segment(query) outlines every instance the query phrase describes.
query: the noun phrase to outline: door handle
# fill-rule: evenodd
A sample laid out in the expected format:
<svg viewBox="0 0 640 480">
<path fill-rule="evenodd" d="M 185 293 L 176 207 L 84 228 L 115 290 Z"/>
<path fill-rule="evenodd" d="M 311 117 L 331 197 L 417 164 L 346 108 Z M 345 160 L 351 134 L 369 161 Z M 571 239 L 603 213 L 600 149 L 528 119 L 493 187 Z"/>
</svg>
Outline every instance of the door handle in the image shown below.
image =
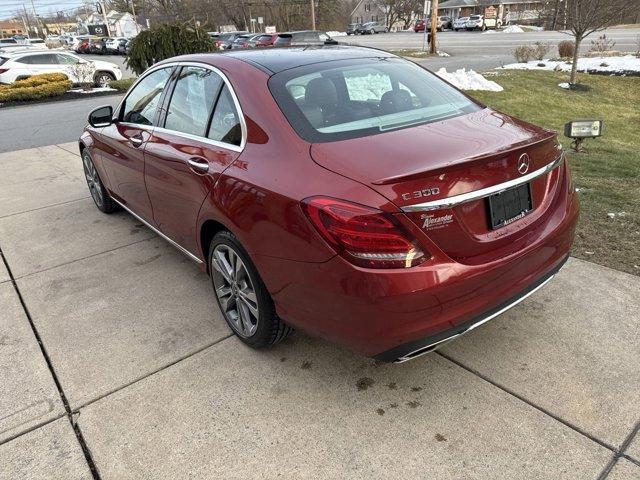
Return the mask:
<svg viewBox="0 0 640 480">
<path fill-rule="evenodd" d="M 188 160 L 189 165 L 194 169 L 201 173 L 206 173 L 209 169 L 209 165 L 207 161 L 203 158 L 197 157 L 193 157 Z"/>
<path fill-rule="evenodd" d="M 143 138 L 141 133 L 139 133 L 130 137 L 129 136 L 129 140 L 133 146 L 137 148 L 141 146 L 143 142 Z"/>
</svg>

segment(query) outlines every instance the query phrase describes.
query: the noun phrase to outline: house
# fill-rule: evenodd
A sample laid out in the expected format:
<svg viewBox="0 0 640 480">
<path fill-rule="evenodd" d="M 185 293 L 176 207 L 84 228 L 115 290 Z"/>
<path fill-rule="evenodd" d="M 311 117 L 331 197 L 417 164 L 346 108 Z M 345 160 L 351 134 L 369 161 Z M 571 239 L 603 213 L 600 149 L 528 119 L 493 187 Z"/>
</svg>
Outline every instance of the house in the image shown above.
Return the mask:
<svg viewBox="0 0 640 480">
<path fill-rule="evenodd" d="M 545 0 L 448 0 L 439 4 L 439 15 L 447 15 L 454 19 L 475 14 L 484 14 L 486 9 L 492 7 L 496 10 L 498 20 L 504 25 L 512 23 L 525 23 L 532 24 L 541 22 L 541 14 L 545 5 Z"/>
<path fill-rule="evenodd" d="M 380 3 L 375 0 L 359 0 L 351 14 L 351 23 L 364 23 L 374 21 L 386 24 L 386 10 Z"/>
<path fill-rule="evenodd" d="M 109 31 L 109 34 L 113 37 L 134 37 L 140 32 L 141 28 L 137 23 L 132 14 L 128 12 L 119 12 L 112 10 L 106 14 Z M 84 30 L 88 30 L 89 25 L 104 25 L 104 19 L 103 15 L 96 12 L 84 16 L 78 17 L 78 24 L 82 26 Z"/>
<path fill-rule="evenodd" d="M 14 20 L 0 21 L 0 38 L 9 38 L 15 35 L 27 35 L 27 32 L 25 31 L 24 24 L 20 21 L 13 19 Z"/>
<path fill-rule="evenodd" d="M 448 16 L 455 20 L 460 17 L 467 17 L 476 13 L 476 9 L 478 8 L 478 0 L 450 0 L 439 3 L 438 15 Z"/>
</svg>

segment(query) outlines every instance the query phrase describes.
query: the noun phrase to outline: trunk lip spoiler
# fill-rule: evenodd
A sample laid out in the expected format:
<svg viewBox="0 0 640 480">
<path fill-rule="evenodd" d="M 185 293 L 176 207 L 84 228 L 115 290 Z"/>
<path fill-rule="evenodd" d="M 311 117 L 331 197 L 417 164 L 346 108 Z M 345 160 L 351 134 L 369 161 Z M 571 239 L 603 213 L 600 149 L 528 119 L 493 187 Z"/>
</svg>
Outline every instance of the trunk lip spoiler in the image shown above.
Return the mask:
<svg viewBox="0 0 640 480">
<path fill-rule="evenodd" d="M 437 200 L 430 201 L 418 204 L 401 207 L 401 210 L 406 213 L 427 211 L 451 208 L 466 203 L 484 198 L 496 194 L 501 193 L 507 190 L 521 185 L 541 176 L 549 173 L 562 164 L 565 158 L 564 152 L 561 152 L 555 160 L 548 164 L 530 173 L 514 179 L 496 185 L 473 191 Z"/>
</svg>

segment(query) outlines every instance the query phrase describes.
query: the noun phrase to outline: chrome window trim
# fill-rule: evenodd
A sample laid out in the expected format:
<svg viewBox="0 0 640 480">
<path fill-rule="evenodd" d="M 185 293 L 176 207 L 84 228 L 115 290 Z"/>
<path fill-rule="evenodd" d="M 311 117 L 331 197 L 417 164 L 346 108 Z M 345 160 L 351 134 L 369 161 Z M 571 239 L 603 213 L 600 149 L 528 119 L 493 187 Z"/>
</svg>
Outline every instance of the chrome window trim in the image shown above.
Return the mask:
<svg viewBox="0 0 640 480">
<path fill-rule="evenodd" d="M 554 273 L 539 285 L 499 310 L 483 318 L 469 327 L 465 330 L 428 345 L 423 346 L 418 349 L 408 353 L 394 361 L 394 363 L 402 363 L 419 357 L 425 354 L 433 351 L 438 347 L 471 331 L 514 307 L 539 290 L 552 280 L 556 274 Z"/>
<path fill-rule="evenodd" d="M 523 176 L 503 183 L 466 193 L 446 198 L 403 207 L 400 209 L 404 212 L 418 212 L 435 210 L 449 208 L 500 193 L 528 182 L 550 172 L 559 166 L 564 160 L 564 153 L 561 153 L 554 161 L 541 168 Z"/>
<path fill-rule="evenodd" d="M 118 105 L 116 111 L 119 118 L 121 110 L 129 95 L 142 79 L 157 70 L 164 68 L 182 66 L 191 66 L 203 68 L 210 70 L 220 76 L 227 87 L 232 97 L 235 107 L 237 111 L 241 127 L 241 142 L 240 146 L 214 140 L 204 137 L 155 126 L 143 125 L 127 122 L 118 122 L 121 124 L 145 129 L 146 130 L 163 132 L 186 138 L 204 142 L 218 147 L 223 148 L 237 152 L 242 152 L 246 144 L 247 138 L 247 127 L 245 117 L 239 101 L 232 84 L 224 73 L 216 67 L 202 62 L 193 62 L 181 61 L 177 62 L 171 62 L 150 67 L 134 83 L 129 89 L 126 95 Z"/>
<path fill-rule="evenodd" d="M 116 199 L 111 197 L 114 202 L 116 203 L 159 236 L 168 242 L 173 246 L 183 253 L 192 260 L 198 264 L 202 264 L 203 261 L 156 228 L 128 207 L 121 202 Z"/>
</svg>

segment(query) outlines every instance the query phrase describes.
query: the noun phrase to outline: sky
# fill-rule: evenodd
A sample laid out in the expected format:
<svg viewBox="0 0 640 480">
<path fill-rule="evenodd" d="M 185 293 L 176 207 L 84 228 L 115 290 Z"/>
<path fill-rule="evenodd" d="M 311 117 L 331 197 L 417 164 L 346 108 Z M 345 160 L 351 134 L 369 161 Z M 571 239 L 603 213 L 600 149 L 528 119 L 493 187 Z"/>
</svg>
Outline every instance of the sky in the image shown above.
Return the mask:
<svg viewBox="0 0 640 480">
<path fill-rule="evenodd" d="M 52 12 L 63 11 L 68 12 L 83 5 L 87 1 L 83 0 L 33 0 L 33 4 L 38 15 L 48 15 Z M 31 0 L 0 0 L 0 19 L 4 20 L 15 16 L 16 10 L 21 10 L 23 5 L 26 7 L 28 12 L 33 16 L 33 8 Z"/>
</svg>

